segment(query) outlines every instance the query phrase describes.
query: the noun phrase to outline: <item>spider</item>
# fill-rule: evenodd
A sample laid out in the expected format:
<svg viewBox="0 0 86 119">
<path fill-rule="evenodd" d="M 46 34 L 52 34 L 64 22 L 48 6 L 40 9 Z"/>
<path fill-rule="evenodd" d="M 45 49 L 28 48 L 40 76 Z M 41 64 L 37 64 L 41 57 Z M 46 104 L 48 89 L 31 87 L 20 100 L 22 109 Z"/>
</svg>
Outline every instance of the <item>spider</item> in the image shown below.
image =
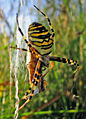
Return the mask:
<svg viewBox="0 0 86 119">
<path fill-rule="evenodd" d="M 35 93 L 36 88 L 40 82 L 41 81 L 43 81 L 43 85 L 42 87 L 43 89 L 46 82 L 44 82 L 43 79 L 43 78 L 53 67 L 54 66 L 52 62 L 50 68 L 49 65 L 50 65 L 49 61 L 56 61 L 70 64 L 71 65 L 79 66 L 79 64 L 77 64 L 77 61 L 64 58 L 57 57 L 53 56 L 49 56 L 49 55 L 52 51 L 53 41 L 54 43 L 53 37 L 54 39 L 55 34 L 53 29 L 49 18 L 38 8 L 34 5 L 34 6 L 47 20 L 51 33 L 47 30 L 45 26 L 44 27 L 41 23 L 35 22 L 34 22 L 29 26 L 28 31 L 28 40 L 27 40 L 22 31 L 19 25 L 18 18 L 18 13 L 16 17 L 16 18 L 18 29 L 24 40 L 29 48 L 29 50 L 27 49 L 14 47 L 10 47 L 13 48 L 25 51 L 30 52 L 30 62 L 28 66 L 29 72 L 29 76 L 30 86 L 26 93 L 25 94 L 22 99 L 25 99 L 25 101 L 23 105 L 21 106 L 20 107 L 18 111 L 22 109 L 27 103 L 31 101 L 31 100 L 34 95 L 34 91 Z M 48 66 L 49 68 L 43 76 L 42 74 L 42 69 L 44 68 L 48 68 Z"/>
</svg>

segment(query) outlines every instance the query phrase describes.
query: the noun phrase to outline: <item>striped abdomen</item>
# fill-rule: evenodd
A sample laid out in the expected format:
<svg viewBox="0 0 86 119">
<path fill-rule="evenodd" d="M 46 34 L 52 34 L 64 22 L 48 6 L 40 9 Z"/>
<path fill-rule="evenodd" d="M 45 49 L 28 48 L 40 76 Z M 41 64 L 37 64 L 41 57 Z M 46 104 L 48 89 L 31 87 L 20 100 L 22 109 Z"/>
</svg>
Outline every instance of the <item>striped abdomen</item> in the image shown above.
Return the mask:
<svg viewBox="0 0 86 119">
<path fill-rule="evenodd" d="M 50 54 L 52 50 L 53 41 L 54 40 L 50 38 L 51 34 L 49 32 L 42 24 L 36 22 L 32 23 L 29 27 L 28 32 L 28 37 L 30 42 L 33 48 L 34 47 L 40 55 L 46 55 Z"/>
</svg>

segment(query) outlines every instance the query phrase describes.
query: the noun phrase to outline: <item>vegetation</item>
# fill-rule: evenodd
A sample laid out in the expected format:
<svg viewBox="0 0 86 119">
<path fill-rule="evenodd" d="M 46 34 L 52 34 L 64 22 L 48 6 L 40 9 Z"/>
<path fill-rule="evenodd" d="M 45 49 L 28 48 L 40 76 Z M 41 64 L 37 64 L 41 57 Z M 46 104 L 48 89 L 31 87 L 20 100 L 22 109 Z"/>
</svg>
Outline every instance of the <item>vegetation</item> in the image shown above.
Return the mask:
<svg viewBox="0 0 86 119">
<path fill-rule="evenodd" d="M 41 23 L 47 27 L 48 28 L 47 22 L 45 18 L 33 8 L 32 3 L 27 1 L 28 0 L 23 1 L 22 6 L 21 4 L 22 0 L 18 0 L 13 0 L 12 4 L 10 4 L 9 3 L 10 7 L 8 18 L 6 15 L 3 8 L 3 4 L 0 4 L 0 60 L 0 110 L 1 108 L 0 115 L 0 119 L 11 119 L 15 117 L 15 119 L 53 119 L 85 119 L 86 115 L 86 94 L 85 96 L 86 90 L 86 39 L 86 4 L 84 0 L 52 0 L 54 1 L 48 0 L 41 0 L 40 2 L 37 0 L 37 1 L 33 3 L 38 6 L 42 11 L 48 15 L 51 20 L 53 28 L 55 31 L 55 35 L 54 42 L 53 51 L 50 55 L 63 57 L 72 59 L 77 60 L 80 65 L 80 69 L 75 72 L 75 67 L 72 67 L 66 64 L 55 62 L 54 63 L 54 68 L 49 72 L 45 78 L 47 82 L 47 86 L 45 90 L 41 93 L 37 94 L 33 97 L 31 102 L 27 104 L 24 108 L 17 113 L 14 111 L 17 109 L 18 103 L 15 107 L 15 103 L 16 103 L 18 99 L 21 99 L 27 90 L 29 86 L 28 80 L 29 74 L 26 63 L 27 55 L 25 52 L 12 49 L 9 48 L 9 46 L 13 46 L 17 45 L 19 47 L 27 48 L 21 36 L 18 32 L 16 24 L 16 22 L 12 23 L 12 20 L 8 21 L 10 20 L 13 14 L 13 10 L 12 6 L 17 3 L 17 6 L 15 15 L 15 17 L 17 12 L 24 17 L 28 14 L 25 13 L 25 9 L 27 9 L 29 15 L 30 13 L 30 19 Z M 26 33 L 26 27 L 28 27 L 28 25 L 25 26 L 23 22 L 20 24 L 24 32 Z M 22 100 L 19 104 L 21 105 L 23 104 Z M 27 23 L 27 17 L 25 20 L 26 20 Z M 16 16 L 15 19 L 16 21 Z"/>
</svg>

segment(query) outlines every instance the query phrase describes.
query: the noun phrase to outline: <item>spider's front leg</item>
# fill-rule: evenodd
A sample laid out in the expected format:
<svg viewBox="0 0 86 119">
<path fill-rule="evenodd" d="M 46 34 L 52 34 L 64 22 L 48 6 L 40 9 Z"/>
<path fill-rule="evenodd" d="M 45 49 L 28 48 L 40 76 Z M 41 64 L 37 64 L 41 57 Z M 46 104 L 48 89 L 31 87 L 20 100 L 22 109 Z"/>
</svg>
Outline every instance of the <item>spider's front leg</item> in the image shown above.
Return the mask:
<svg viewBox="0 0 86 119">
<path fill-rule="evenodd" d="M 22 109 L 27 103 L 31 101 L 31 100 L 34 95 L 35 90 L 39 82 L 40 76 L 41 78 L 42 67 L 43 63 L 39 60 L 38 60 L 35 72 L 33 77 L 31 86 L 28 90 L 25 95 L 22 99 L 25 99 L 26 100 L 24 104 L 20 107 L 18 111 Z M 30 90 L 31 92 L 29 95 Z"/>
</svg>

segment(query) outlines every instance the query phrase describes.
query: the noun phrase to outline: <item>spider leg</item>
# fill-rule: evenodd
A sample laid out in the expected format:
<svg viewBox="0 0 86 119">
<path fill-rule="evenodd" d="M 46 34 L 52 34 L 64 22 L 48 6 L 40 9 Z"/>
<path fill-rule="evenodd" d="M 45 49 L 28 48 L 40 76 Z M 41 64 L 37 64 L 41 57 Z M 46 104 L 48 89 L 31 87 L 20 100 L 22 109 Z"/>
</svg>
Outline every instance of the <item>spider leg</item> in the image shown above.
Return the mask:
<svg viewBox="0 0 86 119">
<path fill-rule="evenodd" d="M 18 12 L 16 15 L 16 19 L 18 27 L 18 29 L 24 39 L 28 46 L 31 44 L 27 41 L 27 40 L 22 31 L 19 25 L 18 18 Z"/>
<path fill-rule="evenodd" d="M 40 77 L 41 76 L 41 79 L 54 67 L 54 63 L 52 61 L 50 64 L 51 67 L 48 69 L 46 73 L 42 76 L 41 75 L 41 73 L 40 75 L 42 68 L 42 63 L 39 62 L 41 61 L 38 61 L 35 73 L 33 79 L 33 81 L 31 85 L 26 93 L 22 98 L 21 100 L 25 100 L 24 99 L 26 100 L 24 104 L 21 106 L 20 107 L 18 111 L 22 109 L 27 103 L 29 103 L 34 95 L 35 90 L 39 82 Z M 44 86 L 46 86 L 47 85 L 45 81 L 44 82 Z M 18 103 L 17 101 L 16 105 Z M 31 94 L 29 93 L 31 92 Z M 37 78 L 38 78 L 38 79 L 37 80 Z M 32 90 L 33 91 L 31 91 L 31 90 Z"/>
<path fill-rule="evenodd" d="M 27 93 L 26 91 L 26 97 L 28 95 L 30 91 L 34 84 L 36 87 L 38 83 L 41 75 L 42 66 L 42 62 L 38 60 L 37 64 L 34 75 L 32 81 L 32 87 L 28 89 Z"/>
<path fill-rule="evenodd" d="M 36 58 L 32 60 L 31 60 L 27 66 L 27 69 L 30 64 L 32 65 L 30 66 L 34 65 L 34 60 L 36 63 L 38 59 Z M 29 50 L 27 49 L 14 47 L 12 45 L 10 48 L 18 49 L 19 50 L 24 51 L 28 51 L 29 53 Z M 30 81 L 31 86 L 29 88 L 27 93 L 29 94 L 33 86 L 33 83 Z M 24 96 L 21 100 L 18 101 L 15 105 L 18 103 L 22 100 L 28 97 Z M 34 55 L 34 54 L 33 53 L 33 55 Z M 34 70 L 33 69 L 33 71 L 34 71 Z"/>
<path fill-rule="evenodd" d="M 30 102 L 33 96 L 34 96 L 34 92 L 39 82 L 39 80 L 41 75 L 42 65 L 43 63 L 42 62 L 38 60 L 35 72 L 33 77 L 32 84 L 31 84 L 31 87 L 30 86 L 24 97 L 24 95 L 22 99 L 25 99 L 27 101 L 18 109 L 21 110 L 27 103 Z M 31 90 L 32 90 L 32 91 Z M 31 93 L 30 93 L 31 92 Z M 29 93 L 30 93 L 30 94 Z"/>
<path fill-rule="evenodd" d="M 37 59 L 38 58 L 38 54 L 36 50 L 31 46 L 30 42 L 28 42 L 20 27 L 19 25 L 18 18 L 18 13 L 16 16 L 17 26 L 18 24 L 18 29 L 24 39 L 25 43 L 26 41 L 27 46 L 29 46 L 30 52 L 36 55 Z"/>
<path fill-rule="evenodd" d="M 52 56 L 49 57 L 50 61 L 56 61 L 69 64 L 72 65 L 79 66 L 79 63 L 78 65 L 77 61 L 65 58 L 58 57 Z"/>
<path fill-rule="evenodd" d="M 18 49 L 18 50 L 22 51 L 31 52 L 27 49 L 23 48 L 19 48 L 11 46 L 10 47 L 11 48 Z M 37 58 L 34 59 L 28 63 L 31 63 L 34 61 L 37 61 Z M 35 55 L 34 53 L 33 55 Z M 30 64 L 28 64 L 28 65 L 29 65 Z"/>
<path fill-rule="evenodd" d="M 16 106 L 20 101 L 25 99 L 26 101 L 28 97 L 29 96 L 24 95 L 20 100 L 15 103 Z M 33 87 L 33 83 L 32 83 L 27 92 L 28 92 L 28 95 Z"/>
<path fill-rule="evenodd" d="M 25 105 L 30 102 L 33 96 L 34 96 L 34 92 L 36 87 L 35 85 L 30 95 L 29 94 L 29 98 L 27 95 L 27 99 L 23 105 L 19 107 L 21 108 L 18 109 L 18 111 L 22 109 L 22 107 L 23 109 Z"/>
<path fill-rule="evenodd" d="M 29 50 L 27 49 L 14 47 L 12 46 L 10 46 L 10 48 L 19 49 L 17 50 L 25 51 L 29 52 Z"/>
<path fill-rule="evenodd" d="M 28 95 L 23 97 L 23 99 L 27 99 L 25 103 L 20 107 L 18 111 L 22 109 L 27 103 L 29 103 L 34 95 L 34 90 L 35 92 L 36 87 L 37 86 L 33 85 L 33 89 L 31 94 L 28 96 Z M 54 67 L 54 63 L 52 62 L 51 61 L 50 66 L 51 66 L 47 71 L 41 78 L 42 78 Z M 44 83 L 45 87 L 47 85 L 45 81 Z M 29 92 L 31 90 L 28 90 L 28 94 Z"/>
<path fill-rule="evenodd" d="M 8 48 L 12 48 L 17 49 L 21 51 L 31 52 L 27 49 L 23 48 L 19 48 L 11 46 Z M 28 63 L 32 63 L 33 61 L 37 61 L 37 58 L 34 59 Z M 35 55 L 34 53 L 33 55 Z"/>
<path fill-rule="evenodd" d="M 34 5 L 35 8 L 44 16 L 45 16 L 46 20 L 47 19 L 50 29 L 52 33 L 51 37 L 50 37 L 53 41 L 53 39 L 55 35 L 55 33 L 52 27 L 51 22 L 47 15 L 44 14 L 39 8 Z"/>
<path fill-rule="evenodd" d="M 50 70 L 54 67 L 54 62 L 51 62 L 49 65 L 50 67 L 47 71 L 42 77 L 41 75 L 41 78 L 45 77 Z"/>
<path fill-rule="evenodd" d="M 42 79 L 46 76 L 49 71 L 54 67 L 54 62 L 51 62 L 49 65 L 50 66 L 49 69 L 46 71 L 46 73 L 43 75 L 41 76 L 40 80 L 42 80 L 40 81 L 41 82 L 41 89 L 43 91 L 45 88 L 47 84 L 47 82 L 45 80 Z M 42 81 L 42 82 L 41 81 Z"/>
</svg>

